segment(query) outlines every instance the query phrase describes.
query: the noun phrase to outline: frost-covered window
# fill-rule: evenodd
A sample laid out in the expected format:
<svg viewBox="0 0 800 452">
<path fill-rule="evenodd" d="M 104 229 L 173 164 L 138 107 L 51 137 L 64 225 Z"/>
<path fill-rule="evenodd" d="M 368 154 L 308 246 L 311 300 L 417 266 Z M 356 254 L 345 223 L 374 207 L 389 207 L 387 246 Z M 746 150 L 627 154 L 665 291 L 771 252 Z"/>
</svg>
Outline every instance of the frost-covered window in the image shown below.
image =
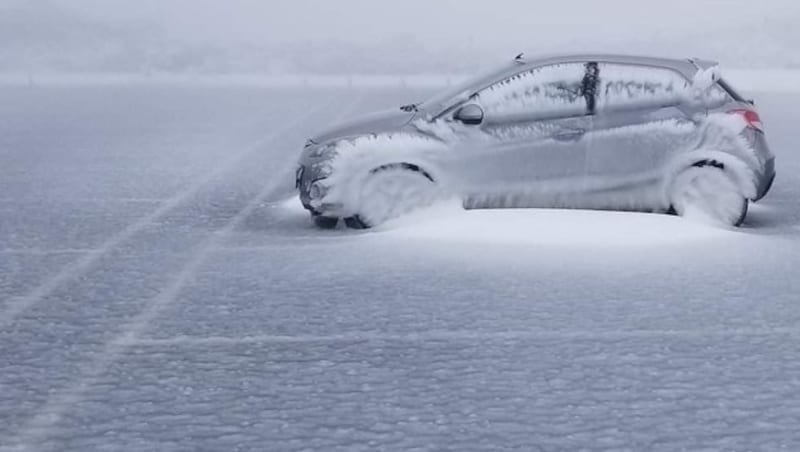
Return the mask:
<svg viewBox="0 0 800 452">
<path fill-rule="evenodd" d="M 483 107 L 489 119 L 507 116 L 562 117 L 581 115 L 586 112 L 586 102 L 583 96 L 582 85 L 585 71 L 583 63 L 567 63 L 541 67 L 525 71 L 503 80 L 479 92 L 477 100 Z"/>
<path fill-rule="evenodd" d="M 689 86 L 689 81 L 679 73 L 670 69 L 619 64 L 599 63 L 599 77 L 596 91 L 598 111 L 631 108 L 641 108 L 676 105 L 680 103 Z"/>
<path fill-rule="evenodd" d="M 707 106 L 711 107 L 715 107 L 731 101 L 733 100 L 733 97 L 723 88 L 718 84 L 714 84 L 705 94 L 704 101 Z"/>
</svg>

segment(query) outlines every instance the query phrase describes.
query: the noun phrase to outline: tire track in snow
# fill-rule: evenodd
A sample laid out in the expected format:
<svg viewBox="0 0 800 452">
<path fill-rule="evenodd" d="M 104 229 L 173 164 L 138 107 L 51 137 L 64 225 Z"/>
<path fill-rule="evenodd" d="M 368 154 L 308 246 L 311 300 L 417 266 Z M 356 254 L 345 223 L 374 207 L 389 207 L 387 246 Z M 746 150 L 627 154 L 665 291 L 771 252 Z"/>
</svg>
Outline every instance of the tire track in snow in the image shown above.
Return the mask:
<svg viewBox="0 0 800 452">
<path fill-rule="evenodd" d="M 334 104 L 341 95 L 335 93 L 329 101 L 306 111 L 266 137 L 247 147 L 219 166 L 215 170 L 176 195 L 163 202 L 158 208 L 114 235 L 97 248 L 89 251 L 78 259 L 63 268 L 57 273 L 25 295 L 11 298 L 0 316 L 0 330 L 5 329 L 19 316 L 63 285 L 76 279 L 91 269 L 99 260 L 168 213 L 188 200 L 205 186 L 234 168 L 249 156 L 275 141 L 279 137 L 300 125 L 310 117 Z"/>
<path fill-rule="evenodd" d="M 133 338 L 129 346 L 151 347 L 168 346 L 193 346 L 259 344 L 293 344 L 355 342 L 411 342 L 444 341 L 503 340 L 608 340 L 660 338 L 702 338 L 751 337 L 775 335 L 790 336 L 800 336 L 800 328 L 778 327 L 780 328 L 743 328 L 722 330 L 718 329 L 666 330 L 591 331 L 493 331 L 445 330 L 414 333 L 393 333 L 357 332 L 329 335 L 254 335 L 238 337 L 214 336 L 203 337 L 199 336 L 177 336 L 169 338 Z"/>
<path fill-rule="evenodd" d="M 66 254 L 83 254 L 90 253 L 97 250 L 90 248 L 73 248 L 51 249 L 46 249 L 32 248 L 28 249 L 24 248 L 16 249 L 6 248 L 8 249 L 0 249 L 0 254 L 13 255 L 38 256 L 42 256 Z"/>
<path fill-rule="evenodd" d="M 162 312 L 174 303 L 187 283 L 191 282 L 197 272 L 210 256 L 223 245 L 228 236 L 234 231 L 260 206 L 281 190 L 284 181 L 279 177 L 263 189 L 221 229 L 211 233 L 209 237 L 191 257 L 188 262 L 162 291 L 147 304 L 143 311 L 124 327 L 118 336 L 106 343 L 96 359 L 81 369 L 79 380 L 66 388 L 50 397 L 31 419 L 23 425 L 18 434 L 5 446 L 0 445 L 0 451 L 28 451 L 39 450 L 42 442 L 47 438 L 69 408 L 79 402 L 87 391 L 91 389 L 107 368 L 120 359 L 128 348 L 138 343 L 139 337 Z M 350 106 L 337 115 L 339 119 L 355 108 L 360 100 L 360 95 L 353 100 Z M 279 174 L 289 171 L 294 164 L 293 160 L 291 165 L 283 169 Z"/>
<path fill-rule="evenodd" d="M 80 401 L 83 395 L 96 381 L 109 366 L 118 360 L 130 345 L 136 343 L 136 339 L 163 310 L 176 301 L 180 292 L 210 255 L 244 219 L 254 211 L 276 188 L 277 183 L 269 186 L 263 190 L 253 199 L 222 229 L 213 233 L 192 256 L 189 261 L 165 289 L 149 302 L 143 311 L 124 327 L 122 333 L 104 346 L 97 359 L 81 372 L 81 379 L 66 390 L 53 396 L 22 429 L 17 438 L 10 442 L 12 448 L 3 450 L 27 451 L 38 449 L 38 443 L 49 434 L 53 425 L 57 423 L 69 407 Z"/>
</svg>

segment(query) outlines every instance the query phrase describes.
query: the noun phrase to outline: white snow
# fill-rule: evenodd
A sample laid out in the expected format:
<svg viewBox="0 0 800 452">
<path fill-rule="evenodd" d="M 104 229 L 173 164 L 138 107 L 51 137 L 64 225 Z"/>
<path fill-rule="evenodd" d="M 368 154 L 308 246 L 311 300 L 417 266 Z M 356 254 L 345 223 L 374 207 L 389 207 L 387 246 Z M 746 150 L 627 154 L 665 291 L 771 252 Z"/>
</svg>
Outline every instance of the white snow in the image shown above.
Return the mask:
<svg viewBox="0 0 800 452">
<path fill-rule="evenodd" d="M 669 215 L 563 210 L 466 211 L 449 201 L 369 231 L 316 230 L 292 194 L 293 165 L 307 135 L 347 114 L 395 105 L 430 94 L 396 90 L 285 89 L 285 87 L 113 86 L 0 88 L 0 451 L 167 450 L 710 450 L 795 450 L 800 448 L 800 321 L 798 269 L 800 262 L 800 158 L 795 151 L 797 95 L 754 93 L 777 162 L 778 178 L 771 194 L 752 209 L 742 230 L 708 227 Z"/>
<path fill-rule="evenodd" d="M 586 250 L 609 248 L 624 249 L 639 248 L 644 250 L 677 244 L 684 245 L 693 241 L 704 242 L 720 239 L 733 239 L 741 233 L 706 225 L 689 222 L 673 216 L 627 212 L 607 212 L 586 210 L 544 209 L 509 209 L 465 210 L 458 201 L 448 201 L 394 220 L 379 228 L 379 235 L 398 240 L 423 240 L 441 243 L 451 243 L 469 245 L 481 244 L 486 245 L 499 244 L 512 245 L 520 250 L 542 247 L 555 249 Z"/>
</svg>

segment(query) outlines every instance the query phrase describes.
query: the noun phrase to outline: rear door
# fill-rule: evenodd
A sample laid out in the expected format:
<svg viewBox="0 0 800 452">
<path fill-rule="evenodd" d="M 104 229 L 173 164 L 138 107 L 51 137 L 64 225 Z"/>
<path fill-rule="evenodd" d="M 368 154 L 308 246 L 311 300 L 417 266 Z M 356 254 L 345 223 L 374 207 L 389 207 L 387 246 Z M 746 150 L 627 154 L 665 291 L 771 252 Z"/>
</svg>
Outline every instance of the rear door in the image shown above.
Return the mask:
<svg viewBox="0 0 800 452">
<path fill-rule="evenodd" d="M 694 137 L 696 127 L 685 101 L 689 82 L 682 74 L 669 68 L 600 62 L 598 66 L 598 77 L 596 91 L 596 104 L 592 130 L 587 140 L 586 187 L 589 192 L 637 190 L 643 185 L 656 183 L 665 166 L 676 153 L 685 148 Z M 639 207 L 643 206 L 609 205 L 606 207 Z"/>
<path fill-rule="evenodd" d="M 470 102 L 479 105 L 484 113 L 483 121 L 478 127 L 481 138 L 476 140 L 474 134 L 467 139 L 462 154 L 462 172 L 470 193 L 488 195 L 473 197 L 472 207 L 552 205 L 554 196 L 565 191 L 580 191 L 587 149 L 585 137 L 590 128 L 585 91 L 586 65 L 580 62 L 549 65 L 527 70 L 500 81 L 476 93 Z"/>
</svg>

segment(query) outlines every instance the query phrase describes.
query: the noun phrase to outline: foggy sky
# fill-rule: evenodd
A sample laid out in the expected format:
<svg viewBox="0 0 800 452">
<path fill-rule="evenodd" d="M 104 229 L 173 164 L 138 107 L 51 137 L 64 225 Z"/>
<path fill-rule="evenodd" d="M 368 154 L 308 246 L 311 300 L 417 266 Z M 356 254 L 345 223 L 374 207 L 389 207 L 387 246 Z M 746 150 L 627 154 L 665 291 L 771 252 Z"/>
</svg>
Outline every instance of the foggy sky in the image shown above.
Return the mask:
<svg viewBox="0 0 800 452">
<path fill-rule="evenodd" d="M 307 73 L 354 73 L 473 72 L 477 67 L 524 52 L 529 54 L 585 51 L 648 54 L 675 57 L 700 56 L 738 67 L 800 67 L 800 27 L 800 0 L 669 0 L 655 1 L 633 0 L 367 0 L 0 0 L 0 72 L 25 70 L 80 71 L 161 71 Z"/>
<path fill-rule="evenodd" d="M 313 41 L 340 40 L 359 43 L 369 43 L 395 36 L 410 36 L 433 46 L 463 45 L 467 41 L 481 48 L 507 47 L 533 49 L 553 43 L 571 43 L 585 47 L 625 39 L 681 33 L 703 34 L 704 30 L 748 26 L 771 20 L 790 17 L 800 18 L 800 3 L 795 0 L 680 0 L 658 1 L 632 0 L 559 0 L 547 1 L 523 0 L 195 0 L 47 0 L 60 5 L 82 11 L 94 18 L 117 21 L 150 21 L 163 26 L 171 36 L 200 41 L 257 43 L 308 40 Z"/>
</svg>

